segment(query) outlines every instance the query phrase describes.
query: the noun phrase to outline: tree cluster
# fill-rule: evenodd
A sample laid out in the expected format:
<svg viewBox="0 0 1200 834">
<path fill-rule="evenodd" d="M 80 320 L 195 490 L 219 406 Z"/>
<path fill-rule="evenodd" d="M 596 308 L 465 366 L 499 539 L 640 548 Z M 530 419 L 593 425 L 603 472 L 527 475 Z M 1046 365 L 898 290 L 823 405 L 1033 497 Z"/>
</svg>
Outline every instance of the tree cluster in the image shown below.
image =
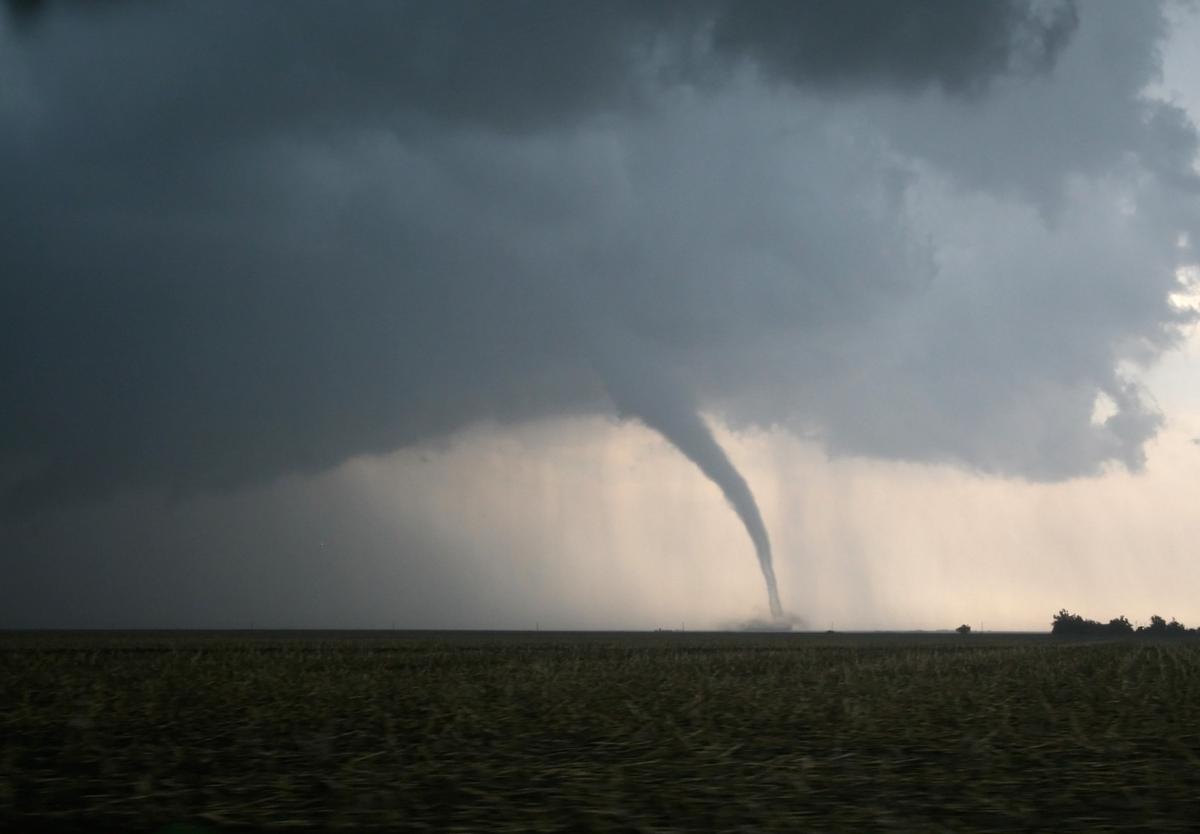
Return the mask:
<svg viewBox="0 0 1200 834">
<path fill-rule="evenodd" d="M 1053 618 L 1051 633 L 1060 636 L 1122 636 L 1139 635 L 1155 637 L 1173 637 L 1198 634 L 1197 628 L 1189 629 L 1173 618 L 1168 622 L 1159 615 L 1151 615 L 1149 624 L 1135 627 L 1123 616 L 1112 619 L 1106 623 L 1090 620 L 1062 609 Z"/>
</svg>

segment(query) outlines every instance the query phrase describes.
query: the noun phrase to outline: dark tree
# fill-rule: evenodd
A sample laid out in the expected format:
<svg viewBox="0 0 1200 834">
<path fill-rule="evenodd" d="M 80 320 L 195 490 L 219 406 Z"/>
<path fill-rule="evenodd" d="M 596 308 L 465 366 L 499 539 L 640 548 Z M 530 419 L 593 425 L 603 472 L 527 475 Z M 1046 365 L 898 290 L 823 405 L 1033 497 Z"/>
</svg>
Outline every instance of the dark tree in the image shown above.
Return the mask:
<svg viewBox="0 0 1200 834">
<path fill-rule="evenodd" d="M 1060 636 L 1122 637 L 1135 634 L 1146 637 L 1180 637 L 1198 633 L 1196 629 L 1189 630 L 1184 625 L 1173 618 L 1169 623 L 1161 616 L 1151 615 L 1149 625 L 1135 629 L 1125 616 L 1116 617 L 1105 623 L 1090 620 L 1062 609 L 1053 617 L 1052 634 Z"/>
<path fill-rule="evenodd" d="M 1125 636 L 1134 633 L 1133 625 L 1123 616 L 1115 618 L 1106 623 L 1097 622 L 1069 612 L 1062 608 L 1054 617 L 1052 625 L 1052 634 L 1063 636 L 1090 636 L 1094 637 L 1115 636 Z"/>
<path fill-rule="evenodd" d="M 1134 633 L 1134 626 L 1128 621 L 1126 617 L 1122 615 L 1109 621 L 1107 625 L 1107 630 L 1113 634 L 1118 635 L 1129 635 Z"/>
<path fill-rule="evenodd" d="M 1080 635 L 1087 631 L 1086 621 L 1080 616 L 1069 612 L 1065 609 L 1061 609 L 1053 618 L 1051 634 L 1060 635 Z"/>
</svg>

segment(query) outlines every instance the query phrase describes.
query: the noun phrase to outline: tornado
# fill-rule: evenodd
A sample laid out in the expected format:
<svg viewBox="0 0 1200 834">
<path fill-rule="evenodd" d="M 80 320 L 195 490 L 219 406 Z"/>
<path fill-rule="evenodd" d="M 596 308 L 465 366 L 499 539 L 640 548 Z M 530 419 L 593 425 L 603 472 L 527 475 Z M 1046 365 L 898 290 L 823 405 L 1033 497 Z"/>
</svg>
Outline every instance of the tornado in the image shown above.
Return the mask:
<svg viewBox="0 0 1200 834">
<path fill-rule="evenodd" d="M 777 620 L 784 617 L 777 586 L 769 537 L 754 497 L 745 479 L 733 464 L 701 416 L 691 397 L 679 386 L 672 383 L 667 375 L 657 372 L 649 365 L 640 363 L 635 372 L 629 365 L 607 366 L 603 377 L 611 398 L 622 416 L 636 418 L 659 433 L 701 470 L 721 491 L 742 522 L 753 545 L 766 586 L 770 615 Z"/>
</svg>

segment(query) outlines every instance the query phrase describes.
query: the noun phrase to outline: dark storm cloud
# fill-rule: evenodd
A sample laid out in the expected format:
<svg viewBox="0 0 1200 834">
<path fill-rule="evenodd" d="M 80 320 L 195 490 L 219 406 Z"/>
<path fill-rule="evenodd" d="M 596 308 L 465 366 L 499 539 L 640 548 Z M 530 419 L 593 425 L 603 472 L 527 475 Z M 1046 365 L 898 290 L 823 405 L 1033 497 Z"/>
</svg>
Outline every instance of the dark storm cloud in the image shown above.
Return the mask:
<svg viewBox="0 0 1200 834">
<path fill-rule="evenodd" d="M 955 184 L 1001 194 L 1061 194 L 1068 172 L 1095 173 L 1125 158 L 1164 181 L 1186 182 L 1196 134 L 1182 114 L 1146 108 L 1138 92 L 1153 76 L 1161 16 L 1156 6 L 924 2 L 920 3 L 706 4 L 583 3 L 239 4 L 50 4 L 0 33 L 0 386 L 0 484 L 10 511 L 56 505 L 139 487 L 179 493 L 231 487 L 440 437 L 467 423 L 612 409 L 595 357 L 597 340 L 640 344 L 705 406 L 744 422 L 812 431 L 841 451 L 955 460 L 991 471 L 1063 478 L 1116 459 L 1135 466 L 1157 416 L 1113 371 L 1126 342 L 1149 341 L 1151 355 L 1170 343 L 1172 267 L 1142 227 L 1110 230 L 1134 237 L 1130 258 L 1114 265 L 1105 247 L 1047 237 L 1022 214 L 1029 250 L 1003 252 L 1014 279 L 982 259 L 969 274 L 954 274 L 908 215 L 927 167 Z M 1106 429 L 1089 423 L 1095 393 L 1105 391 L 1121 408 Z M 1175 224 L 1174 204 L 1154 191 L 1145 196 L 1164 221 Z M 959 131 L 966 125 L 992 125 L 973 154 Z M 1058 77 L 1076 53 L 1099 74 Z M 1078 326 L 1060 324 L 1081 302 L 1095 304 Z M 848 90 L 865 110 L 831 103 L 826 94 Z M 1096 66 L 1087 44 L 1119 44 Z M 1121 45 L 1118 26 L 1133 22 L 1138 36 Z M 1021 116 L 1016 136 L 1003 122 L 1009 108 Z M 1045 345 L 1026 350 L 1029 321 Z M 904 118 L 905 108 L 927 108 L 919 124 Z"/>
<path fill-rule="evenodd" d="M 919 87 L 935 81 L 947 90 L 964 92 L 981 87 L 996 75 L 1013 70 L 1044 70 L 1050 68 L 1077 25 L 1077 11 L 1073 2 L 1007 2 L 963 3 L 952 0 L 910 0 L 901 3 L 879 0 L 846 3 L 833 0 L 797 3 L 784 0 L 765 0 L 761 2 L 724 4 L 714 24 L 714 42 L 719 51 L 752 57 L 768 71 L 788 80 L 842 86 L 864 83 Z"/>
<path fill-rule="evenodd" d="M 144 4 L 9 2 L 13 17 L 54 65 L 40 75 L 71 110 L 94 120 L 96 109 L 163 110 L 161 122 L 186 130 L 245 132 L 252 123 L 276 127 L 293 119 L 317 128 L 323 115 L 387 121 L 398 111 L 413 111 L 433 118 L 510 129 L 530 129 L 636 103 L 663 83 L 717 81 L 723 74 L 720 58 L 754 63 L 768 73 L 798 84 L 920 87 L 936 83 L 950 90 L 978 89 L 999 74 L 1049 68 L 1073 32 L 1077 14 L 1071 0 L 1007 0 L 969 5 L 950 0 L 916 0 L 901 4 L 878 0 L 815 0 L 809 3 L 652 0 L 558 3 L 523 0 L 494 4 L 457 0 L 357 3 L 352 12 L 313 2 L 242 5 L 193 2 L 155 9 Z"/>
</svg>

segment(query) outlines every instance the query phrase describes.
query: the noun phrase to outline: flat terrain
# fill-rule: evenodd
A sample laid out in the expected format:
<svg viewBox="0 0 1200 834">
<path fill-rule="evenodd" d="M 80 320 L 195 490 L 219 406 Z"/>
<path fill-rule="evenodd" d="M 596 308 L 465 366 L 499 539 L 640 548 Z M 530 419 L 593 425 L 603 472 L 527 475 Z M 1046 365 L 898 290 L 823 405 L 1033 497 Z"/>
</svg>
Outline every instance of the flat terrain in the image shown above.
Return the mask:
<svg viewBox="0 0 1200 834">
<path fill-rule="evenodd" d="M 1200 815 L 1200 643 L 1062 642 L 1046 636 L 429 633 L 120 633 L 0 633 L 0 829 L 155 832 L 172 822 L 170 832 L 285 827 L 450 831 L 847 831 L 1194 830 Z"/>
</svg>

